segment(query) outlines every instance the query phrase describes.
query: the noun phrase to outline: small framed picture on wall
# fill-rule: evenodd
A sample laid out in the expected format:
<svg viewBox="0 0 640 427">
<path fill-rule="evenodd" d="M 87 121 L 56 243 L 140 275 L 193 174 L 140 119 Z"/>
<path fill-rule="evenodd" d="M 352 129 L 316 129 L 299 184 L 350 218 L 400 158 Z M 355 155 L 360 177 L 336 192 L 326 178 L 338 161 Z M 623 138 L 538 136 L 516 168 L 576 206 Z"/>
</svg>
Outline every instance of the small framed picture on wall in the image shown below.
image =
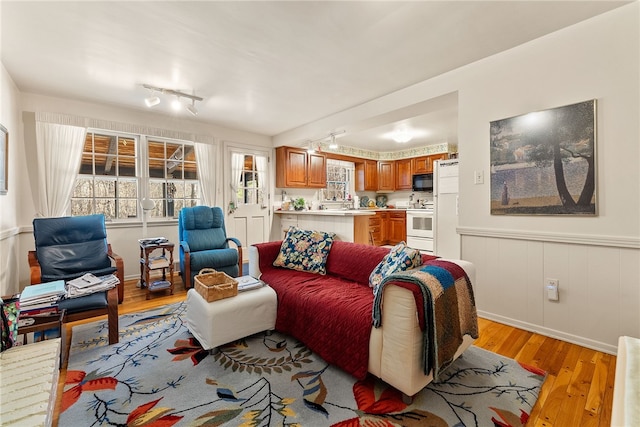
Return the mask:
<svg viewBox="0 0 640 427">
<path fill-rule="evenodd" d="M 7 194 L 8 184 L 7 185 L 8 175 L 8 132 L 6 128 L 0 124 L 0 195 Z"/>
</svg>

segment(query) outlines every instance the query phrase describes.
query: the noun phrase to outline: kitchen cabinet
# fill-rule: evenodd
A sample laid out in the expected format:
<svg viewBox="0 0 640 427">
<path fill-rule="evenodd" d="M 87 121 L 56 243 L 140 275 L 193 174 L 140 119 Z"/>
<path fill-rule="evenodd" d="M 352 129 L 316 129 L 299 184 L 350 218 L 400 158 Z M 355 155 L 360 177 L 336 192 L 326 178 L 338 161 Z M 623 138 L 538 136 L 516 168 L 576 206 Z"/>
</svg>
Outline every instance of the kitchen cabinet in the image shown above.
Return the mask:
<svg viewBox="0 0 640 427">
<path fill-rule="evenodd" d="M 433 173 L 433 165 L 435 161 L 442 160 L 447 160 L 449 156 L 448 157 L 448 153 L 440 153 L 442 154 L 433 155 L 429 156 L 431 165 L 431 170 Z"/>
<path fill-rule="evenodd" d="M 395 191 L 395 161 L 378 161 L 377 170 L 378 191 Z"/>
<path fill-rule="evenodd" d="M 278 147 L 276 150 L 276 187 L 281 188 L 324 188 L 326 185 L 326 156 L 322 153 L 308 153 L 306 149 L 291 147 Z"/>
<path fill-rule="evenodd" d="M 433 166 L 430 161 L 428 156 L 417 157 L 412 159 L 412 174 L 416 174 L 427 173 L 432 172 Z"/>
<path fill-rule="evenodd" d="M 388 244 L 394 245 L 402 241 L 406 241 L 406 211 L 377 211 L 375 215 L 368 217 L 369 233 L 369 239 L 368 243 L 374 245 L 379 246 Z"/>
<path fill-rule="evenodd" d="M 402 241 L 406 241 L 406 211 L 392 211 L 388 213 L 388 217 L 387 232 L 386 244 L 394 245 Z"/>
<path fill-rule="evenodd" d="M 412 161 L 410 158 L 404 159 L 396 160 L 395 165 L 396 174 L 395 181 L 395 190 L 412 190 L 412 174 L 411 165 Z"/>
<path fill-rule="evenodd" d="M 433 173 L 433 162 L 437 160 L 444 160 L 448 157 L 447 153 L 443 153 L 439 154 L 426 156 L 417 157 L 412 159 L 412 174 Z"/>
<path fill-rule="evenodd" d="M 387 214 L 382 212 L 377 212 L 376 215 L 369 217 L 369 224 L 370 244 L 376 246 L 380 246 L 385 244 L 386 236 L 385 227 Z"/>
<path fill-rule="evenodd" d="M 356 163 L 356 191 L 378 191 L 377 170 L 377 161 L 373 160 L 366 159 L 361 162 Z"/>
</svg>

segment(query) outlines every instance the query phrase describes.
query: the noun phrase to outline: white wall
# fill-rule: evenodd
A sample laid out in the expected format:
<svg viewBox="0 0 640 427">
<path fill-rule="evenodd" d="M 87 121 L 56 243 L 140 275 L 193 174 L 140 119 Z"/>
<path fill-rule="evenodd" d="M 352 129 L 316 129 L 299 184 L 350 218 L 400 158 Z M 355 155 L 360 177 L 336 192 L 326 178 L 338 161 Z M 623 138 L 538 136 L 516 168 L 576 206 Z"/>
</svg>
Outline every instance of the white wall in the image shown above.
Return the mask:
<svg viewBox="0 0 640 427">
<path fill-rule="evenodd" d="M 479 308 L 483 316 L 614 353 L 619 335 L 640 336 L 640 136 L 638 121 L 640 114 L 638 2 L 477 63 L 467 71 L 474 74 L 459 91 L 459 144 L 464 169 L 461 173 L 461 208 L 460 225 L 463 236 L 463 255 L 478 266 L 477 295 Z M 535 216 L 490 216 L 489 184 L 473 185 L 473 172 L 480 169 L 489 174 L 488 122 L 528 112 L 564 105 L 597 98 L 597 217 Z M 560 279 L 560 300 L 556 302 L 547 300 L 544 290 L 545 277 Z"/>
<path fill-rule="evenodd" d="M 19 93 L 15 84 L 5 69 L 4 65 L 0 64 L 0 123 L 7 129 L 9 136 L 8 158 L 9 162 L 7 183 L 8 191 L 6 195 L 0 195 L 0 295 L 10 295 L 19 291 L 18 266 L 19 262 L 18 237 L 19 230 L 17 205 L 21 195 L 19 190 L 22 177 L 21 172 L 24 168 L 24 156 L 20 146 L 21 136 L 20 122 L 18 116 L 20 108 L 19 99 Z"/>
<path fill-rule="evenodd" d="M 618 335 L 625 334 L 640 337 L 640 166 L 639 3 L 635 2 L 565 29 L 370 102 L 280 135 L 273 140 L 276 145 L 283 145 L 305 134 L 319 134 L 329 129 L 346 128 L 369 117 L 386 113 L 452 92 L 458 92 L 458 144 L 460 159 L 460 211 L 458 231 L 462 234 L 462 256 L 476 265 L 478 274 L 474 286 L 479 311 L 482 316 L 614 353 Z M 481 186 L 473 183 L 474 171 L 484 171 L 485 178 L 489 177 L 489 126 L 491 121 L 596 98 L 597 102 L 597 180 L 598 217 L 554 216 L 491 216 L 489 178 Z M 560 279 L 560 302 L 546 301 L 543 284 L 547 277 Z"/>
</svg>

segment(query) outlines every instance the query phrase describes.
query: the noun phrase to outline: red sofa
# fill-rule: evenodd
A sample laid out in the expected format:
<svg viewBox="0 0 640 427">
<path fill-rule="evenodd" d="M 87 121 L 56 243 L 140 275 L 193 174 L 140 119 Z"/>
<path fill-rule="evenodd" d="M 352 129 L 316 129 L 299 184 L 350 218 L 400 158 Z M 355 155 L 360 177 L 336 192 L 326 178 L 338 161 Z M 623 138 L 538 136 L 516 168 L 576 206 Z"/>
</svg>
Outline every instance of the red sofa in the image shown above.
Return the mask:
<svg viewBox="0 0 640 427">
<path fill-rule="evenodd" d="M 383 290 L 384 306 L 382 312 L 382 327 L 372 329 L 372 309 L 374 296 L 369 284 L 369 275 L 390 250 L 386 248 L 339 241 L 334 241 L 326 261 L 327 275 L 322 275 L 272 266 L 283 242 L 277 241 L 254 245 L 249 248 L 250 275 L 261 279 L 273 288 L 278 296 L 278 305 L 276 329 L 298 339 L 326 361 L 337 366 L 359 378 L 363 378 L 370 372 L 411 397 L 432 380 L 432 374 L 425 375 L 422 368 L 423 341 L 422 335 L 423 313 L 416 308 L 416 293 L 404 286 L 386 286 Z M 473 281 L 474 272 L 472 264 L 463 261 L 456 261 Z M 456 357 L 474 341 L 467 335 L 456 353 Z M 423 254 L 423 263 L 436 258 Z"/>
</svg>

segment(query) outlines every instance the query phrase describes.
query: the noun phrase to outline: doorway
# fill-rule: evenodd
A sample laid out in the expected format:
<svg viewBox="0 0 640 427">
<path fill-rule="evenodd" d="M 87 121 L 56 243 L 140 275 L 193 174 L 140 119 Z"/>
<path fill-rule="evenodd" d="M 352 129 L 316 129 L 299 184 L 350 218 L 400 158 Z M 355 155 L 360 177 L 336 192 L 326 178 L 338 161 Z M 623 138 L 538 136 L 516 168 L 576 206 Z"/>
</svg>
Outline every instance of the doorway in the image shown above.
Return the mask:
<svg viewBox="0 0 640 427">
<path fill-rule="evenodd" d="M 270 229 L 270 201 L 268 164 L 269 166 L 269 152 L 265 150 L 236 146 L 229 144 L 225 147 L 225 174 L 224 194 L 227 219 L 227 235 L 238 238 L 241 242 L 243 247 L 247 248 L 251 245 L 268 241 Z M 243 263 L 248 261 L 248 249 L 243 251 Z"/>
</svg>

